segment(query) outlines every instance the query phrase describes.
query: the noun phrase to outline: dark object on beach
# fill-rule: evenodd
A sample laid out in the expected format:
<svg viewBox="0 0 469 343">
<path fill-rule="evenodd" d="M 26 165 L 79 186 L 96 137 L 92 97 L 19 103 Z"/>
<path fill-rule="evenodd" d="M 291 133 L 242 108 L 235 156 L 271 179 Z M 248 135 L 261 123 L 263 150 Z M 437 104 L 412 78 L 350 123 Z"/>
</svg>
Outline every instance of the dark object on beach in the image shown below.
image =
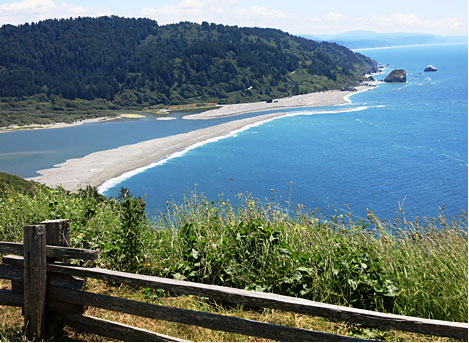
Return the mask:
<svg viewBox="0 0 469 343">
<path fill-rule="evenodd" d="M 437 68 L 431 65 L 429 65 L 423 70 L 426 72 L 436 72 L 437 70 Z"/>
<path fill-rule="evenodd" d="M 387 82 L 393 83 L 396 82 L 406 82 L 406 71 L 402 69 L 396 69 L 398 70 L 394 70 L 389 74 L 385 77 L 384 81 Z"/>
<path fill-rule="evenodd" d="M 375 81 L 374 77 L 373 76 L 369 76 L 368 79 L 368 81 Z"/>
<path fill-rule="evenodd" d="M 343 87 L 342 86 L 341 91 L 347 91 L 354 92 L 358 90 L 352 86 L 345 86 L 347 87 Z"/>
</svg>

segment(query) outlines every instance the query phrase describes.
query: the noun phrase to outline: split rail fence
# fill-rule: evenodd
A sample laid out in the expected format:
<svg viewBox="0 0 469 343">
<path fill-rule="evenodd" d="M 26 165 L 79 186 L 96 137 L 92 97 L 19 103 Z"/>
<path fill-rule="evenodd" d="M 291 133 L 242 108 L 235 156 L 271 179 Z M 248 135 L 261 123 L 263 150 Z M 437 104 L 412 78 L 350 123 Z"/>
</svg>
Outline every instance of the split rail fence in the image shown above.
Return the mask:
<svg viewBox="0 0 469 343">
<path fill-rule="evenodd" d="M 70 248 L 69 220 L 44 221 L 39 225 L 24 226 L 24 243 L 0 242 L 0 254 L 7 254 L 0 265 L 0 279 L 11 280 L 12 290 L 0 290 L 0 305 L 23 307 L 24 328 L 27 338 L 32 340 L 62 338 L 64 325 L 86 332 L 125 341 L 183 341 L 176 338 L 90 316 L 84 314 L 86 307 L 93 307 L 155 319 L 192 325 L 212 329 L 281 341 L 362 341 L 356 338 L 284 326 L 227 316 L 184 309 L 167 307 L 115 297 L 91 293 L 82 290 L 86 277 L 118 283 L 210 298 L 217 301 L 244 305 L 257 308 L 268 308 L 359 324 L 368 327 L 384 329 L 392 329 L 467 340 L 468 336 L 468 324 L 388 314 L 315 302 L 297 298 L 183 281 L 121 272 L 97 268 L 82 267 L 70 264 L 70 260 L 96 260 L 99 252 L 91 250 Z"/>
</svg>

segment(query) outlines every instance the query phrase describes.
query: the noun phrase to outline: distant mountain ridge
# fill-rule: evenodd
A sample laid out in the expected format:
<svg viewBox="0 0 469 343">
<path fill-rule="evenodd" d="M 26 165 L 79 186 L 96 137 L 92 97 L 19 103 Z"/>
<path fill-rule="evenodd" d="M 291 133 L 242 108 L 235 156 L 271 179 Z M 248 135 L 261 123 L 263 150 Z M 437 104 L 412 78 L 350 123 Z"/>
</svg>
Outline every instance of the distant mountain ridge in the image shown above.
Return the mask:
<svg viewBox="0 0 469 343">
<path fill-rule="evenodd" d="M 463 43 L 468 41 L 468 36 L 447 36 L 418 33 L 405 33 L 401 32 L 393 33 L 378 33 L 371 31 L 359 30 L 357 31 L 351 31 L 343 33 L 331 35 L 299 35 L 302 37 L 318 41 L 323 41 L 334 42 L 345 46 L 351 49 L 367 48 L 409 45 L 431 44 L 446 43 Z"/>
<path fill-rule="evenodd" d="M 104 99 L 120 106 L 151 106 L 157 104 L 176 104 L 196 102 L 244 102 L 339 88 L 355 83 L 363 74 L 376 69 L 376 61 L 334 43 L 319 43 L 274 29 L 244 28 L 206 23 L 198 24 L 186 22 L 161 26 L 155 21 L 147 19 L 130 19 L 113 16 L 109 17 L 50 20 L 17 26 L 5 25 L 0 28 L 0 97 L 21 97 L 42 94 L 45 100 L 60 97 L 67 99 Z"/>
</svg>

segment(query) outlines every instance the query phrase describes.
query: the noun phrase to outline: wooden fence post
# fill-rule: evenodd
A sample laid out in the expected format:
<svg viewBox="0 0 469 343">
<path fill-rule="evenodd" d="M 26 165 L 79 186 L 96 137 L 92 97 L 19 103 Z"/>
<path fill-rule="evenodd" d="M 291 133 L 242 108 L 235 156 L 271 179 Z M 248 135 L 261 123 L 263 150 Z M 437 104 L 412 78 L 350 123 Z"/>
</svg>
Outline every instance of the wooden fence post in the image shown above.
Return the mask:
<svg viewBox="0 0 469 343">
<path fill-rule="evenodd" d="M 45 336 L 45 306 L 47 275 L 46 246 L 46 234 L 44 225 L 33 225 L 24 227 L 23 237 L 24 241 L 24 311 L 25 333 L 30 340 L 41 339 Z"/>
<path fill-rule="evenodd" d="M 41 224 L 45 225 L 46 231 L 46 239 L 47 245 L 70 247 L 70 221 L 67 219 L 59 219 L 57 220 L 49 220 L 41 222 Z M 46 338 L 56 337 L 57 338 L 63 336 L 63 323 L 59 320 L 61 316 L 57 316 L 55 311 L 66 310 L 73 312 L 73 309 L 67 309 L 67 306 L 60 308 L 61 304 L 59 302 L 48 300 L 46 316 Z M 71 276 L 60 276 L 50 272 L 49 276 L 51 280 L 75 281 Z M 70 263 L 70 259 L 64 258 L 53 258 L 49 257 L 46 262 L 50 263 L 57 261 L 66 263 Z M 83 307 L 78 306 L 78 313 L 83 312 Z M 83 283 L 82 282 L 78 288 L 82 287 Z"/>
<path fill-rule="evenodd" d="M 61 219 L 57 220 L 52 220 L 44 221 L 39 224 L 45 225 L 46 231 L 46 239 L 47 245 L 70 247 L 70 223 L 68 219 Z M 55 259 L 66 263 L 70 263 L 69 259 Z M 53 260 L 49 261 L 52 262 Z"/>
</svg>

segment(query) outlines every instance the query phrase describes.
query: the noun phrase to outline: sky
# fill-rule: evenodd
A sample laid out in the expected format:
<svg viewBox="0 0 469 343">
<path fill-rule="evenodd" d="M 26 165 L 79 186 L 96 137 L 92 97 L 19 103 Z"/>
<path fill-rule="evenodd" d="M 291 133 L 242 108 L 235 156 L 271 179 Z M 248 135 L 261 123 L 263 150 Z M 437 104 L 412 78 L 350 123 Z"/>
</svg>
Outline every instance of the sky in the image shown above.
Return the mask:
<svg viewBox="0 0 469 343">
<path fill-rule="evenodd" d="M 126 17 L 142 17 L 154 19 L 161 25 L 183 21 L 200 22 L 204 21 L 227 25 L 250 26 L 277 28 L 292 34 L 333 34 L 356 30 L 368 30 L 378 32 L 416 32 L 449 35 L 468 35 L 468 0 L 391 0 L 387 1 L 373 0 L 242 0 L 93 0 L 0 0 L 0 25 L 9 24 L 15 25 L 52 18 L 66 18 L 84 16 L 116 15 Z"/>
</svg>

